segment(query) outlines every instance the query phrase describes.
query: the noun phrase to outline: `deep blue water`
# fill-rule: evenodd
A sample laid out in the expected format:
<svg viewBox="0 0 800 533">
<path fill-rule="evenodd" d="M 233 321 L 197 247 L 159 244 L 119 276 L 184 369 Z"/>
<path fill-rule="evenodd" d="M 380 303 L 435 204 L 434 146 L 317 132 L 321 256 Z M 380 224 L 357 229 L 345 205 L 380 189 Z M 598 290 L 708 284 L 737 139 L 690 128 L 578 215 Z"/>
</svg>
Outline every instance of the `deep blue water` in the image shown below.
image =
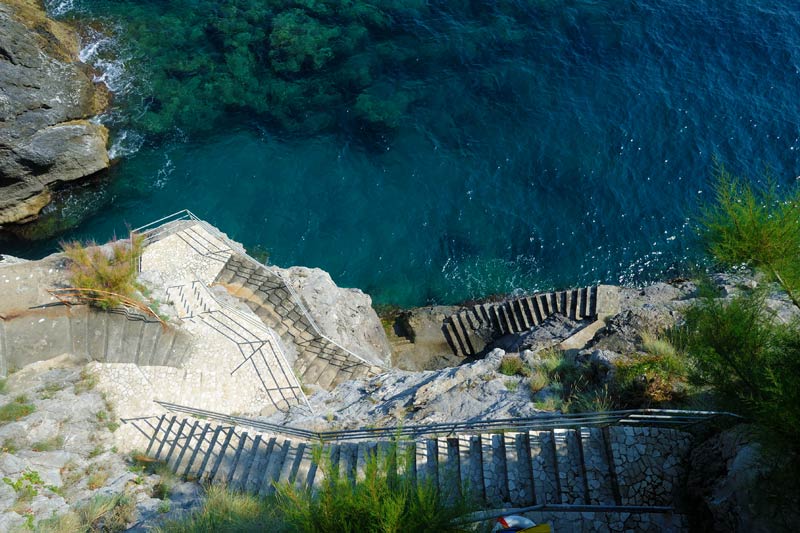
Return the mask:
<svg viewBox="0 0 800 533">
<path fill-rule="evenodd" d="M 374 144 L 364 142 L 363 133 L 335 130 L 320 133 L 287 135 L 256 119 L 233 114 L 211 134 L 166 136 L 129 147 L 138 133 L 126 126 L 125 116 L 139 112 L 142 89 L 124 85 L 135 68 L 88 58 L 111 70 L 122 94 L 108 120 L 122 157 L 104 191 L 76 196 L 57 209 L 89 212 L 83 224 L 59 238 L 90 237 L 100 240 L 186 207 L 248 246 L 268 249 L 271 262 L 284 266 L 296 264 L 325 268 L 340 285 L 362 288 L 378 302 L 411 305 L 433 302 L 449 303 L 499 292 L 527 291 L 602 281 L 633 283 L 674 274 L 701 258 L 690 221 L 700 201 L 709 199 L 715 156 L 736 173 L 760 178 L 767 169 L 783 187 L 795 181 L 800 169 L 800 4 L 794 0 L 593 1 L 518 2 L 516 28 L 524 28 L 524 46 L 430 69 L 425 76 L 426 97 L 408 109 L 394 134 Z M 49 5 L 78 18 L 103 12 L 103 1 Z M 34 256 L 56 246 L 55 239 L 31 245 L 15 246 L 9 251 Z M 457 48 L 464 29 L 427 34 Z M 124 39 L 125 17 L 116 13 L 118 42 Z M 135 44 L 116 42 L 118 54 L 130 53 Z M 431 23 L 420 17 L 420 28 Z"/>
</svg>

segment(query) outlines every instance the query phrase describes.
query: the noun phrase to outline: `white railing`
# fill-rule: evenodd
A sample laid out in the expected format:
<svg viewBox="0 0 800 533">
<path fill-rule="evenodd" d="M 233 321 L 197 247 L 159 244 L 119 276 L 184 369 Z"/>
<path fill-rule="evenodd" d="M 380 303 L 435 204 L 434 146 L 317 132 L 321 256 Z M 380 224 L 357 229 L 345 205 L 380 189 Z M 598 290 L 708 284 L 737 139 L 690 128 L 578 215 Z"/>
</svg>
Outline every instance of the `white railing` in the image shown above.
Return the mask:
<svg viewBox="0 0 800 533">
<path fill-rule="evenodd" d="M 302 301 L 301 297 L 280 272 L 273 266 L 261 263 L 249 255 L 243 246 L 233 241 L 223 233 L 212 225 L 198 217 L 188 209 L 185 209 L 131 230 L 131 234 L 143 235 L 149 244 L 169 235 L 172 229 L 168 224 L 184 220 L 191 220 L 200 225 L 207 231 L 226 244 L 234 251 L 239 254 L 256 267 L 265 269 L 270 273 L 278 278 L 290 294 L 294 303 L 309 323 L 317 336 L 358 360 L 364 364 L 388 370 L 383 364 L 372 361 L 355 353 L 324 334 Z"/>
</svg>

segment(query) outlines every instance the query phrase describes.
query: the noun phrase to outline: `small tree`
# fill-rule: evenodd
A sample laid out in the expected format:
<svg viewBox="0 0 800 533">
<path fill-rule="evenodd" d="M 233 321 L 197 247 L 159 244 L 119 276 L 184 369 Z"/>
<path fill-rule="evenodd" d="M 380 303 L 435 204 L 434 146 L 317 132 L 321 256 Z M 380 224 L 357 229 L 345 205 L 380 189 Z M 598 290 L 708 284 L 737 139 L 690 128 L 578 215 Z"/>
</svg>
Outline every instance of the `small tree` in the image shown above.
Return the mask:
<svg viewBox="0 0 800 533">
<path fill-rule="evenodd" d="M 710 255 L 724 267 L 746 264 L 765 274 L 771 279 L 778 282 L 785 291 L 794 305 L 800 309 L 800 212 L 800 188 L 794 187 L 785 197 L 781 197 L 775 184 L 771 182 L 765 189 L 757 190 L 750 184 L 730 174 L 723 165 L 719 165 L 716 172 L 715 201 L 703 209 L 700 221 L 703 228 L 703 237 Z"/>
</svg>

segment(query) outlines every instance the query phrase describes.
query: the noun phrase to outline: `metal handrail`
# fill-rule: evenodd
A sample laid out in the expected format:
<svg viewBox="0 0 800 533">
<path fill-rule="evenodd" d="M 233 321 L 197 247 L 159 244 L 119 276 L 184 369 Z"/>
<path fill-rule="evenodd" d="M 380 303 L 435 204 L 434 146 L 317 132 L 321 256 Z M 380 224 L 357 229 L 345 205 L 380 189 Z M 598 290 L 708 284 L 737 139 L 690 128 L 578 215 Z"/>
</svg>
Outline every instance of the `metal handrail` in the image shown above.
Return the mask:
<svg viewBox="0 0 800 533">
<path fill-rule="evenodd" d="M 323 442 L 362 440 L 386 438 L 414 438 L 426 435 L 452 435 L 458 433 L 497 432 L 507 431 L 587 427 L 600 427 L 614 425 L 626 426 L 669 427 L 678 428 L 718 418 L 728 417 L 742 419 L 740 415 L 728 412 L 648 409 L 611 411 L 602 413 L 554 414 L 539 415 L 535 417 L 444 423 L 377 428 L 365 428 L 348 430 L 314 431 L 266 422 L 246 417 L 236 416 L 155 400 L 155 402 L 171 412 L 178 412 L 237 425 L 247 426 L 268 432 Z"/>
<path fill-rule="evenodd" d="M 182 220 L 191 220 L 200 224 L 204 229 L 224 242 L 248 261 L 258 267 L 267 269 L 272 274 L 276 276 L 291 295 L 294 303 L 309 323 L 317 336 L 365 364 L 387 370 L 388 368 L 381 364 L 369 360 L 344 347 L 340 344 L 323 333 L 321 329 L 313 318 L 310 312 L 303 303 L 301 298 L 294 288 L 274 266 L 264 264 L 251 257 L 242 246 L 232 240 L 212 225 L 198 217 L 188 209 L 184 209 L 132 230 L 130 235 L 137 234 L 147 237 L 155 233 L 158 229 L 166 224 Z"/>
<path fill-rule="evenodd" d="M 307 397 L 303 391 L 300 382 L 291 370 L 291 366 L 285 356 L 278 336 L 272 329 L 266 326 L 263 322 L 255 320 L 237 309 L 219 300 L 208 288 L 204 283 L 195 281 L 208 298 L 209 298 L 221 308 L 232 314 L 237 318 L 247 323 L 252 327 L 257 329 L 266 334 L 270 338 L 268 343 L 273 354 L 282 364 L 282 372 L 288 381 L 293 382 L 294 387 L 299 391 L 302 399 L 309 411 L 313 413 Z M 289 372 L 286 371 L 287 367 Z"/>
</svg>

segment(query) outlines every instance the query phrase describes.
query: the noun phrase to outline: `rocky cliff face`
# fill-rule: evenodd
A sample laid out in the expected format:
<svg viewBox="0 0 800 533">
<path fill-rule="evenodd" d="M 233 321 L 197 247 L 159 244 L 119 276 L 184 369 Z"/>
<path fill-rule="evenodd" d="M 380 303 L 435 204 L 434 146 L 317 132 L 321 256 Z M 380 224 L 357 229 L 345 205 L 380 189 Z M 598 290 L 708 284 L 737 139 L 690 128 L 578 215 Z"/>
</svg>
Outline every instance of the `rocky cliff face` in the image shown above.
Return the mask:
<svg viewBox="0 0 800 533">
<path fill-rule="evenodd" d="M 95 84 L 88 69 L 78 61 L 78 36 L 70 27 L 62 23 L 48 19 L 38 0 L 0 0 L 0 226 L 32 221 L 49 201 L 52 188 L 56 184 L 89 176 L 109 167 L 106 127 L 87 120 L 107 106 L 108 94 L 104 87 Z"/>
</svg>

